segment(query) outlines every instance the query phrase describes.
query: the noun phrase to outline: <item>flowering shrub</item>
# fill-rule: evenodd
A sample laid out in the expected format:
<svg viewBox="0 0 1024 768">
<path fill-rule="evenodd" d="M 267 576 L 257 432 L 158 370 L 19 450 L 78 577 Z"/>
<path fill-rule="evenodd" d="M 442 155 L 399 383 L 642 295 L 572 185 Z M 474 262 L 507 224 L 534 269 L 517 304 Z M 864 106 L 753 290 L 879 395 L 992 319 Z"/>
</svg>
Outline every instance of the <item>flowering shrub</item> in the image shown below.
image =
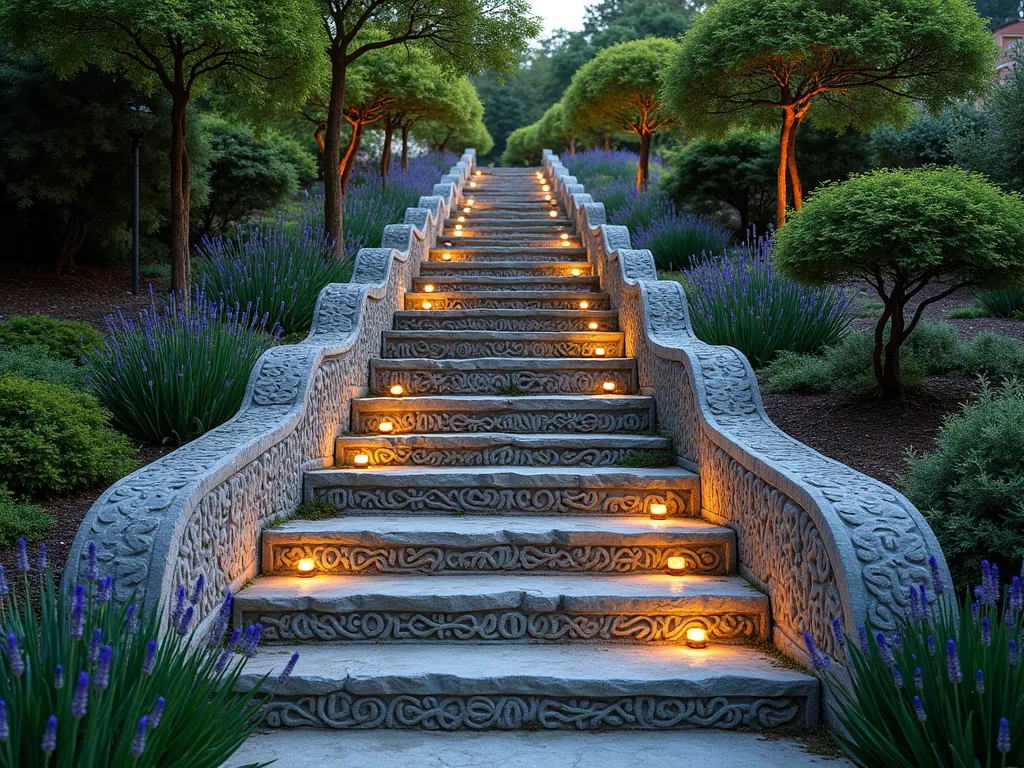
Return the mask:
<svg viewBox="0 0 1024 768">
<path fill-rule="evenodd" d="M 5 636 L 0 643 L 0 764 L 25 767 L 54 765 L 87 768 L 169 766 L 216 768 L 234 753 L 258 723 L 258 714 L 271 695 L 259 696 L 266 679 L 248 693 L 236 693 L 236 685 L 248 659 L 254 655 L 263 629 L 257 624 L 227 634 L 233 596 L 228 592 L 213 626 L 205 636 L 197 636 L 194 611 L 204 589 L 202 577 L 189 594 L 180 587 L 171 613 L 169 630 L 160 634 L 162 611 L 141 612 L 134 603 L 119 605 L 112 600 L 112 576 L 99 577 L 94 547 L 90 546 L 84 580 L 69 590 L 57 590 L 47 565 L 45 548 L 41 546 L 33 569 L 23 540 L 18 541 L 18 575 L 12 589 L 0 567 L 0 615 Z M 278 685 L 291 674 L 299 654 L 295 654 L 278 679 Z M 32 608 L 33 595 L 38 597 L 38 615 Z"/>
<path fill-rule="evenodd" d="M 803 633 L 810 657 L 832 694 L 832 710 L 845 731 L 835 734 L 844 752 L 857 766 L 1024 766 L 1024 665 L 1022 661 L 1024 598 L 1021 574 L 1003 591 L 997 567 L 982 562 L 982 583 L 965 600 L 959 618 L 933 556 L 931 586 L 937 600 L 931 606 L 926 583 L 910 587 L 907 615 L 897 617 L 896 630 L 890 635 L 861 626 L 856 639 L 844 637 L 838 619 L 832 620 L 836 643 L 853 677 L 850 689 L 832 672 L 833 660 L 821 651 L 809 633 Z"/>
<path fill-rule="evenodd" d="M 701 255 L 684 274 L 691 319 L 697 336 L 708 343 L 730 345 L 742 351 L 756 368 L 768 363 L 781 351 L 811 353 L 836 342 L 846 331 L 850 321 L 849 306 L 851 298 L 843 289 L 834 287 L 818 288 L 803 286 L 776 272 L 771 261 L 772 243 L 770 238 L 758 238 L 731 250 L 715 255 Z"/>
<path fill-rule="evenodd" d="M 159 306 L 152 297 L 150 308 L 141 312 L 137 322 L 119 315 L 107 318 L 108 331 L 105 349 L 93 351 L 87 358 L 90 382 L 99 399 L 113 414 L 112 424 L 133 438 L 152 443 L 184 443 L 228 420 L 240 407 L 251 371 L 258 357 L 275 342 L 268 330 L 268 314 L 260 314 L 257 303 L 245 307 L 210 301 L 202 289 L 194 286 L 187 295 L 173 294 Z"/>
<path fill-rule="evenodd" d="M 654 216 L 648 225 L 636 228 L 631 240 L 632 246 L 638 249 L 650 249 L 658 269 L 672 271 L 689 267 L 692 262 L 703 254 L 722 253 L 730 241 L 730 231 L 707 218 L 696 214 L 686 214 L 668 210 Z"/>
</svg>

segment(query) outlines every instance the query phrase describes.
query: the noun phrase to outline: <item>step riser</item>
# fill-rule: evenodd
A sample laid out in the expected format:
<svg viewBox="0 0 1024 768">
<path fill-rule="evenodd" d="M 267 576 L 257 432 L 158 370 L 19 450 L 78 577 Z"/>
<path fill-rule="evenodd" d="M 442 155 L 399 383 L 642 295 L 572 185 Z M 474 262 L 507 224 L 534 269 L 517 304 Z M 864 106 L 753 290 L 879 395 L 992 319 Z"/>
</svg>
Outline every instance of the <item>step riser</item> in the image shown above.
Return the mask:
<svg viewBox="0 0 1024 768">
<path fill-rule="evenodd" d="M 569 262 L 562 264 L 538 264 L 533 266 L 524 264 L 510 264 L 506 262 L 498 262 L 492 265 L 469 263 L 468 267 L 453 266 L 454 262 L 426 262 L 421 267 L 420 281 L 436 281 L 451 278 L 482 277 L 569 277 L 592 276 L 592 266 L 588 264 Z M 574 269 L 579 271 L 578 275 L 571 274 Z"/>
<path fill-rule="evenodd" d="M 413 292 L 424 292 L 425 285 L 433 285 L 436 292 L 509 291 L 540 291 L 563 292 L 600 291 L 599 279 L 593 276 L 567 277 L 504 277 L 500 276 L 486 277 L 461 276 L 451 277 L 436 277 L 430 276 L 413 279 Z"/>
<path fill-rule="evenodd" d="M 388 367 L 388 362 L 371 362 L 370 392 L 377 396 L 385 396 L 394 385 L 402 385 L 407 396 L 436 395 L 601 395 L 605 381 L 615 384 L 615 394 L 632 394 L 636 392 L 635 371 L 618 368 L 607 368 L 603 370 L 582 369 L 574 366 L 567 366 L 561 370 L 524 371 L 506 370 L 408 370 Z"/>
<path fill-rule="evenodd" d="M 357 441 L 350 440 L 337 446 L 335 457 L 337 466 L 354 467 L 356 455 L 367 455 L 371 466 L 475 467 L 490 466 L 515 467 L 613 467 L 622 465 L 629 457 L 647 449 L 615 448 L 530 448 L 506 445 L 489 448 L 443 448 L 426 445 L 420 446 L 401 445 L 389 447 L 360 446 Z"/>
<path fill-rule="evenodd" d="M 617 315 L 588 314 L 583 312 L 567 313 L 563 316 L 544 315 L 537 312 L 525 312 L 504 315 L 451 312 L 399 311 L 394 316 L 394 330 L 424 330 L 519 332 L 578 332 L 587 331 L 614 332 L 618 331 Z M 592 322 L 597 323 L 597 327 L 593 329 L 589 327 Z"/>
<path fill-rule="evenodd" d="M 538 309 L 579 310 L 581 301 L 589 302 L 588 310 L 610 310 L 610 299 L 606 294 L 577 294 L 562 296 L 541 293 L 536 295 L 518 296 L 514 294 L 528 292 L 504 291 L 496 296 L 486 294 L 495 292 L 482 291 L 475 295 L 409 293 L 405 294 L 405 310 L 429 309 L 431 311 L 443 311 L 477 309 Z M 425 301 L 431 303 L 429 308 L 422 307 Z"/>
<path fill-rule="evenodd" d="M 525 249 L 530 248 L 561 248 L 557 234 L 547 237 L 532 235 L 484 236 L 472 234 L 459 236 L 452 233 L 447 233 L 442 236 L 445 240 L 441 247 L 449 247 L 478 248 L 490 246 Z"/>
<path fill-rule="evenodd" d="M 458 335 L 450 339 L 409 339 L 395 338 L 386 334 L 383 352 L 385 358 L 394 359 L 412 358 L 443 359 L 465 359 L 494 357 L 517 358 L 590 358 L 597 357 L 595 350 L 604 350 L 603 357 L 620 358 L 624 356 L 624 343 L 621 336 L 600 338 L 603 334 L 574 334 L 578 336 L 599 336 L 595 339 L 572 339 L 573 334 L 566 334 L 568 338 L 560 340 L 528 339 L 519 340 L 506 338 L 484 339 L 459 339 Z"/>
<path fill-rule="evenodd" d="M 569 247 L 538 248 L 533 250 L 511 249 L 499 248 L 492 251 L 487 251 L 475 249 L 459 250 L 454 249 L 441 251 L 431 255 L 427 264 L 473 263 L 483 265 L 498 262 L 518 261 L 524 264 L 545 263 L 555 261 L 570 263 L 576 263 L 586 260 L 586 254 L 580 253 Z M 442 259 L 443 253 L 449 253 L 453 258 L 448 261 Z"/>
</svg>

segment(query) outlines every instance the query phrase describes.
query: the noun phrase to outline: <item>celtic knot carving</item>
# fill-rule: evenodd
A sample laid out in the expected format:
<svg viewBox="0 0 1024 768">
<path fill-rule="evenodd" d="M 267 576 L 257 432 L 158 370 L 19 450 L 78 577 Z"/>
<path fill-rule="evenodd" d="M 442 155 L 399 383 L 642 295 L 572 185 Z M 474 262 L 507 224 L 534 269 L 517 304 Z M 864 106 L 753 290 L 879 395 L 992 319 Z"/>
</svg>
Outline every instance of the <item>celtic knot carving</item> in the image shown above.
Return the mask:
<svg viewBox="0 0 1024 768">
<path fill-rule="evenodd" d="M 604 348 L 606 357 L 621 357 L 625 353 L 621 339 L 591 340 L 586 338 L 553 340 L 543 339 L 460 339 L 457 335 L 447 339 L 435 340 L 388 338 L 384 348 L 384 356 L 390 359 L 417 358 L 441 359 L 490 357 L 523 358 L 568 358 L 593 357 L 597 348 Z"/>
<path fill-rule="evenodd" d="M 435 446 L 421 447 L 409 445 L 395 445 L 387 447 L 344 448 L 336 458 L 341 465 L 352 466 L 355 454 L 362 453 L 369 455 L 371 465 L 376 466 L 407 465 L 440 467 L 447 466 L 497 466 L 514 467 L 573 466 L 586 467 L 615 466 L 623 461 L 635 451 L 629 448 L 598 448 L 564 449 L 502 445 L 490 447 L 467 447 L 447 449 Z"/>
<path fill-rule="evenodd" d="M 375 433 L 384 419 L 394 422 L 396 431 L 408 433 L 451 433 L 458 432 L 475 433 L 494 432 L 517 433 L 625 433 L 648 432 L 654 428 L 651 410 L 647 408 L 607 411 L 540 410 L 527 412 L 482 411 L 460 411 L 454 408 L 446 411 L 433 411 L 417 410 L 380 413 L 355 410 L 355 428 L 359 431 Z"/>
<path fill-rule="evenodd" d="M 590 309 L 601 310 L 609 309 L 609 300 L 605 294 L 572 294 L 563 296 L 553 293 L 536 297 L 509 295 L 495 297 L 487 292 L 481 292 L 475 295 L 449 294 L 436 294 L 431 296 L 432 311 L 478 309 L 567 309 L 578 310 L 580 301 L 587 300 Z M 422 308 L 422 298 L 406 296 L 405 308 L 409 310 Z"/>
<path fill-rule="evenodd" d="M 633 377 L 629 372 L 621 370 L 539 370 L 535 371 L 483 370 L 436 370 L 389 368 L 381 364 L 374 364 L 371 369 L 371 389 L 377 393 L 386 393 L 395 383 L 403 386 L 407 395 L 448 394 L 500 394 L 510 391 L 526 394 L 600 394 L 604 381 L 614 382 L 616 392 L 629 393 L 633 391 Z"/>
</svg>

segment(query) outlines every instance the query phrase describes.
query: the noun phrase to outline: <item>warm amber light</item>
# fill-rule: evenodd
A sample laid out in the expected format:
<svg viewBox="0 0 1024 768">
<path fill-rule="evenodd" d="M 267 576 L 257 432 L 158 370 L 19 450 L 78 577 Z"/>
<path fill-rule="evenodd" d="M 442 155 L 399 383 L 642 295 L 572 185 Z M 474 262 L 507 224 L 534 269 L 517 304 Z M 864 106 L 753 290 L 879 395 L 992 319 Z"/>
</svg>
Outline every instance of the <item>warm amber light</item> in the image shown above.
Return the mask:
<svg viewBox="0 0 1024 768">
<path fill-rule="evenodd" d="M 424 292 L 431 293 L 429 292 L 434 292 L 435 288 L 436 287 L 432 284 L 427 284 L 423 286 L 423 287 Z"/>
<path fill-rule="evenodd" d="M 692 627 L 686 630 L 686 643 L 689 647 L 701 649 L 707 647 L 707 633 L 705 629 L 698 627 Z"/>
<path fill-rule="evenodd" d="M 556 218 L 558 214 L 559 213 L 555 210 L 551 210 L 548 215 L 552 218 Z"/>
<path fill-rule="evenodd" d="M 563 233 L 560 235 L 560 239 L 564 241 L 569 239 L 569 235 L 567 233 Z"/>
<path fill-rule="evenodd" d="M 550 190 L 550 186 L 548 185 L 543 185 L 542 187 L 542 191 L 547 192 L 551 191 Z"/>
<path fill-rule="evenodd" d="M 464 236 L 465 232 L 459 230 L 454 233 L 455 237 L 460 237 Z"/>
<path fill-rule="evenodd" d="M 566 240 L 567 241 L 562 241 L 561 245 L 564 247 L 571 247 L 571 243 L 570 242 Z"/>
<path fill-rule="evenodd" d="M 589 302 L 584 300 L 579 302 L 579 308 L 584 310 L 589 308 Z"/>
<path fill-rule="evenodd" d="M 571 275 L 575 277 L 577 277 L 581 275 L 581 270 L 577 268 L 573 268 L 571 271 Z"/>
<path fill-rule="evenodd" d="M 482 176 L 482 172 L 478 170 L 473 174 L 477 177 L 478 177 Z"/>
<path fill-rule="evenodd" d="M 362 453 L 354 455 L 353 462 L 356 466 L 367 466 L 369 463 L 369 455 Z"/>
<path fill-rule="evenodd" d="M 667 517 L 668 512 L 668 508 L 666 504 L 656 503 L 652 503 L 650 507 L 649 514 L 652 519 L 663 519 Z M 670 562 L 674 559 L 683 559 L 681 558 L 670 558 Z"/>
<path fill-rule="evenodd" d="M 391 387 L 389 391 L 391 395 L 396 396 L 401 396 L 404 392 L 404 388 L 401 384 L 396 384 Z"/>
<path fill-rule="evenodd" d="M 464 223 L 466 219 L 465 220 L 465 216 L 459 216 L 456 220 L 460 223 Z"/>
<path fill-rule="evenodd" d="M 432 308 L 432 302 L 428 301 L 423 301 L 421 305 L 423 309 L 428 310 Z"/>
<path fill-rule="evenodd" d="M 452 258 L 452 254 L 448 253 L 444 253 L 442 256 L 442 260 L 445 261 L 450 261 Z"/>
<path fill-rule="evenodd" d="M 456 232 L 460 231 L 463 229 L 463 225 L 461 223 L 457 223 L 455 226 L 455 228 Z"/>
<path fill-rule="evenodd" d="M 394 426 L 393 422 L 389 421 L 380 422 L 378 428 L 380 432 L 385 433 L 389 433 L 394 430 Z"/>
<path fill-rule="evenodd" d="M 546 194 L 544 199 L 549 202 L 552 198 L 550 194 Z"/>
<path fill-rule="evenodd" d="M 616 384 L 612 381 L 605 381 L 602 386 L 602 389 L 606 392 L 613 392 L 616 388 Z"/>
<path fill-rule="evenodd" d="M 315 562 L 313 558 L 301 558 L 297 564 L 297 572 L 299 577 L 311 577 L 315 575 L 316 571 Z"/>
<path fill-rule="evenodd" d="M 686 567 L 685 558 L 680 556 L 676 556 L 674 557 L 669 557 L 666 564 L 668 573 L 675 575 L 682 575 Z"/>
<path fill-rule="evenodd" d="M 588 325 L 589 330 L 597 330 L 599 326 L 600 325 L 596 322 L 591 321 Z"/>
<path fill-rule="evenodd" d="M 471 188 L 475 188 L 477 187 L 477 183 L 472 181 L 468 184 Z"/>
<path fill-rule="evenodd" d="M 604 347 L 596 347 L 594 350 L 594 357 L 604 357 Z"/>
<path fill-rule="evenodd" d="M 463 210 L 463 212 L 467 214 L 471 212 L 471 208 L 469 207 L 465 207 Z"/>
<path fill-rule="evenodd" d="M 468 206 L 472 206 L 475 204 L 475 200 L 473 198 L 471 198 L 465 201 Z"/>
</svg>

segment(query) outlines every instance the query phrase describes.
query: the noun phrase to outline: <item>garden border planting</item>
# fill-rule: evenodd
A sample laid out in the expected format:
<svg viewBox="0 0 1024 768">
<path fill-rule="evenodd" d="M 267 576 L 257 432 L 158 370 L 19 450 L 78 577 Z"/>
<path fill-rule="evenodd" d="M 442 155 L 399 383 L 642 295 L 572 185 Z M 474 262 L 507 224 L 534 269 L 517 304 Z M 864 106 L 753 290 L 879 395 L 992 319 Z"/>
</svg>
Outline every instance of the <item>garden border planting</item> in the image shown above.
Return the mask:
<svg viewBox="0 0 1024 768">
<path fill-rule="evenodd" d="M 628 354 L 637 358 L 641 391 L 656 398 L 659 424 L 673 437 L 677 454 L 685 465 L 701 475 L 702 517 L 737 530 L 740 572 L 771 597 L 774 646 L 811 666 L 801 633 L 808 630 L 832 658 L 843 659 L 830 621 L 836 616 L 851 636 L 865 623 L 879 630 L 892 630 L 907 607 L 909 586 L 929 581 L 928 555 L 935 554 L 943 579 L 950 579 L 937 539 L 918 510 L 899 492 L 807 447 L 775 426 L 765 414 L 754 373 L 745 357 L 732 347 L 708 345 L 696 338 L 690 325 L 684 288 L 677 282 L 659 280 L 651 251 L 632 249 L 628 228 L 606 224 L 605 211 L 552 152 L 545 149 L 543 163 L 555 191 L 573 219 L 620 320 Z"/>
<path fill-rule="evenodd" d="M 309 336 L 299 344 L 274 347 L 262 355 L 251 373 L 243 405 L 231 420 L 112 485 L 92 506 L 78 532 L 65 569 L 65 584 L 72 584 L 93 541 L 106 572 L 113 573 L 117 599 L 127 600 L 131 595 L 151 608 L 204 576 L 207 586 L 194 610 L 201 622 L 215 618 L 224 589 L 236 590 L 257 573 L 262 529 L 295 509 L 301 500 L 303 471 L 332 465 L 336 435 L 347 428 L 352 398 L 366 392 L 368 358 L 381 355 L 382 331 L 392 329 L 392 314 L 403 307 L 404 298 L 475 165 L 475 150 L 468 150 L 433 189 L 434 195 L 420 198 L 418 208 L 407 208 L 404 223 L 386 227 L 381 248 L 364 248 L 357 253 L 351 283 L 328 285 L 321 291 Z"/>
</svg>

